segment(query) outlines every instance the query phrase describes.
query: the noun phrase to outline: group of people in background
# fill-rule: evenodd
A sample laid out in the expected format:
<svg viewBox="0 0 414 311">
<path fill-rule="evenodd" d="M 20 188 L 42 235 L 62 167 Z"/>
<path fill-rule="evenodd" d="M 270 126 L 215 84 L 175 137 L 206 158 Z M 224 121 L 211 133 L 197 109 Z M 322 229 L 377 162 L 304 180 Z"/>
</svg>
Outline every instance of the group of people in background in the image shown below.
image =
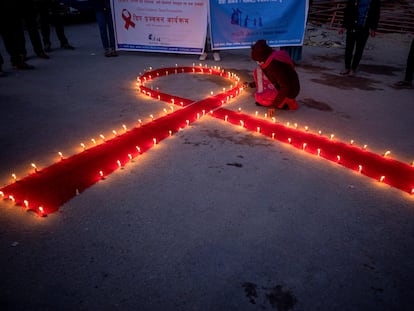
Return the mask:
<svg viewBox="0 0 414 311">
<path fill-rule="evenodd" d="M 54 25 L 58 39 L 59 39 L 61 48 L 74 50 L 74 47 L 70 45 L 64 31 L 64 24 L 62 18 L 61 4 L 56 0 L 4 0 L 0 2 L 0 33 L 4 43 L 7 53 L 9 54 L 12 65 L 15 69 L 24 70 L 33 69 L 34 67 L 26 62 L 27 54 L 27 49 L 24 30 L 27 30 L 33 50 L 38 57 L 45 59 L 51 58 L 45 53 L 51 51 L 52 44 L 50 40 L 50 24 Z M 2 72 L 1 68 L 4 61 L 0 54 L 0 76 Z M 38 26 L 40 24 L 40 33 Z"/>
<path fill-rule="evenodd" d="M 26 62 L 27 58 L 27 49 L 25 35 L 25 30 L 27 31 L 33 50 L 37 57 L 44 59 L 49 59 L 50 57 L 47 53 L 52 51 L 51 32 L 51 24 L 55 29 L 61 48 L 71 50 L 75 49 L 69 42 L 65 34 L 64 27 L 64 13 L 65 7 L 61 4 L 59 0 L 0 0 L 0 33 L 6 50 L 9 55 L 13 68 L 20 70 L 29 70 L 35 67 Z M 91 2 L 96 14 L 96 19 L 99 29 L 102 45 L 104 49 L 104 55 L 107 57 L 114 57 L 118 55 L 115 48 L 115 37 L 110 4 L 110 0 L 93 0 Z M 0 76 L 4 75 L 2 68 L 4 61 L 3 57 L 0 53 Z"/>
</svg>

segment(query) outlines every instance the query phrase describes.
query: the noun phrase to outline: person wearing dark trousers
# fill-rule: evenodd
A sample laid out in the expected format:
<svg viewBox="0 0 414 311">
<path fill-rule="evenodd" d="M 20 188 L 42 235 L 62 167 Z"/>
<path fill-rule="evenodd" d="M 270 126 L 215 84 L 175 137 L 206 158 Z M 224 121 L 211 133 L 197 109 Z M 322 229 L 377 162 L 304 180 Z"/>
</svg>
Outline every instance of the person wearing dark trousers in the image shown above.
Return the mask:
<svg viewBox="0 0 414 311">
<path fill-rule="evenodd" d="M 50 34 L 51 32 L 50 25 L 53 25 L 55 28 L 56 34 L 60 43 L 61 48 L 66 49 L 73 50 L 75 49 L 69 42 L 65 34 L 64 28 L 63 13 L 63 7 L 59 1 L 55 0 L 36 0 L 37 7 L 39 12 L 40 22 L 40 27 L 43 39 L 43 43 L 46 51 L 50 53 L 52 44 L 51 45 Z"/>
<path fill-rule="evenodd" d="M 19 3 L 14 0 L 2 0 L 0 3 L 0 33 L 2 37 L 6 51 L 9 54 L 12 65 L 15 69 L 23 70 L 32 69 L 35 67 L 26 63 L 24 58 L 25 48 L 25 39 L 24 35 L 22 19 L 21 19 Z"/>
<path fill-rule="evenodd" d="M 39 13 L 35 5 L 34 0 L 21 0 L 23 20 L 27 30 L 31 42 L 35 53 L 39 57 L 45 59 L 49 59 L 49 57 L 44 51 L 39 32 L 37 22 L 38 15 Z M 25 54 L 26 56 L 27 52 L 27 50 Z M 26 50 L 26 46 L 25 49 Z"/>
<path fill-rule="evenodd" d="M 345 27 L 346 31 L 345 62 L 345 69 L 340 73 L 343 75 L 353 75 L 355 74 L 361 60 L 365 46 L 369 36 L 374 37 L 378 24 L 380 16 L 380 0 L 348 0 L 345 7 L 344 12 L 343 26 L 338 33 L 342 34 Z"/>
<path fill-rule="evenodd" d="M 414 73 L 414 38 L 411 43 L 411 46 L 408 54 L 406 66 L 405 75 L 404 80 L 398 82 L 394 84 L 395 87 L 400 88 L 413 88 L 412 84 Z"/>
<path fill-rule="evenodd" d="M 96 16 L 96 20 L 99 28 L 101 41 L 102 45 L 104 49 L 104 57 L 114 57 L 118 56 L 115 46 L 115 39 L 114 28 L 111 10 L 110 1 L 108 0 L 94 0 L 91 2 L 95 11 Z"/>
</svg>

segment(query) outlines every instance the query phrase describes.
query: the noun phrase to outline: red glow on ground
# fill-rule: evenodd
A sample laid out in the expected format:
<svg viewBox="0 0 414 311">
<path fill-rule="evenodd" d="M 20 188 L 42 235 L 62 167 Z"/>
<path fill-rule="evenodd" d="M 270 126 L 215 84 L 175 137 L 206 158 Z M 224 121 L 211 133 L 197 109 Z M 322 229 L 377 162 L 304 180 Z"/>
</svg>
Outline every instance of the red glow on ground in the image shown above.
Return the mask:
<svg viewBox="0 0 414 311">
<path fill-rule="evenodd" d="M 107 140 L 103 143 L 89 148 L 78 154 L 60 161 L 44 169 L 35 172 L 0 189 L 0 195 L 7 200 L 13 200 L 16 204 L 35 211 L 41 216 L 55 212 L 61 206 L 75 196 L 129 162 L 140 154 L 153 147 L 164 139 L 205 115 L 210 115 L 216 118 L 261 134 L 281 142 L 289 144 L 300 150 L 339 164 L 343 166 L 408 193 L 413 194 L 414 190 L 414 167 L 383 156 L 378 155 L 358 147 L 318 135 L 306 132 L 293 128 L 226 109 L 221 107 L 225 103 L 239 94 L 241 88 L 237 77 L 223 70 L 200 67 L 175 67 L 152 70 L 139 77 L 139 88 L 141 93 L 152 98 L 182 107 L 157 119 L 134 128 Z M 183 73 L 204 74 L 213 74 L 232 81 L 234 85 L 232 89 L 196 102 L 192 100 L 155 91 L 145 86 L 145 82 L 161 76 L 174 75 Z"/>
</svg>

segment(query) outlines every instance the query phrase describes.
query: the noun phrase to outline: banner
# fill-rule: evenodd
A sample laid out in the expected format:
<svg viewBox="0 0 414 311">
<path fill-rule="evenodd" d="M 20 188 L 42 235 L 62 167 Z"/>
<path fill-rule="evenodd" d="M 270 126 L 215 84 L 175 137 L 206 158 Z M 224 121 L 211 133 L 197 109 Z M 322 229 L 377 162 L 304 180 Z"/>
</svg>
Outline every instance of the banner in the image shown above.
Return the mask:
<svg viewBox="0 0 414 311">
<path fill-rule="evenodd" d="M 308 0 L 210 0 L 210 21 L 212 48 L 221 50 L 228 49 L 250 48 L 258 39 L 265 39 L 270 46 L 295 46 L 302 45 L 306 25 L 308 6 Z"/>
<path fill-rule="evenodd" d="M 207 29 L 207 12 L 208 2 L 205 0 L 112 0 L 111 2 L 115 34 L 118 50 L 130 50 L 156 52 L 176 53 L 187 54 L 201 54 L 204 48 Z"/>
</svg>

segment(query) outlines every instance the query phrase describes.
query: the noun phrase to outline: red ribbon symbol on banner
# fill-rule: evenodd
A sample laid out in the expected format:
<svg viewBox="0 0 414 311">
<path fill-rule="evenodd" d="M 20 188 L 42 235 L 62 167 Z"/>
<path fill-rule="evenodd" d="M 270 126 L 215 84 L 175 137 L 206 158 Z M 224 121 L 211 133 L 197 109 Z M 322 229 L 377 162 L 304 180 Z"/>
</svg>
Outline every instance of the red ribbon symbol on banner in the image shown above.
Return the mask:
<svg viewBox="0 0 414 311">
<path fill-rule="evenodd" d="M 333 135 L 327 137 L 291 126 L 278 123 L 273 119 L 262 119 L 221 107 L 239 94 L 243 89 L 237 76 L 222 69 L 194 67 L 183 67 L 167 68 L 148 71 L 138 79 L 139 91 L 146 96 L 169 103 L 172 111 L 159 118 L 152 118 L 151 122 L 143 124 L 139 123 L 136 127 L 121 134 L 109 139 L 102 138 L 102 143 L 95 142 L 92 147 L 83 146 L 85 151 L 64 159 L 40 171 L 34 166 L 35 172 L 0 189 L 0 198 L 10 200 L 26 209 L 32 210 L 43 216 L 57 211 L 60 206 L 116 170 L 123 167 L 134 158 L 198 119 L 207 115 L 264 135 L 276 141 L 282 142 L 314 156 L 334 162 L 342 166 L 413 195 L 414 191 L 414 167 L 388 157 L 387 153 L 383 155 L 375 154 L 353 144 L 334 140 Z M 182 73 L 211 74 L 228 79 L 232 82 L 232 87 L 219 94 L 197 101 L 163 93 L 145 86 L 146 82 L 158 77 L 178 74 Z M 174 105 L 178 105 L 182 109 L 174 110 Z"/>
<path fill-rule="evenodd" d="M 131 14 L 128 10 L 124 9 L 123 9 L 122 13 L 122 17 L 125 22 L 124 28 L 128 30 L 130 26 L 134 28 L 135 28 L 135 23 L 130 19 L 132 18 Z M 124 14 L 127 13 L 128 15 Z"/>
</svg>

